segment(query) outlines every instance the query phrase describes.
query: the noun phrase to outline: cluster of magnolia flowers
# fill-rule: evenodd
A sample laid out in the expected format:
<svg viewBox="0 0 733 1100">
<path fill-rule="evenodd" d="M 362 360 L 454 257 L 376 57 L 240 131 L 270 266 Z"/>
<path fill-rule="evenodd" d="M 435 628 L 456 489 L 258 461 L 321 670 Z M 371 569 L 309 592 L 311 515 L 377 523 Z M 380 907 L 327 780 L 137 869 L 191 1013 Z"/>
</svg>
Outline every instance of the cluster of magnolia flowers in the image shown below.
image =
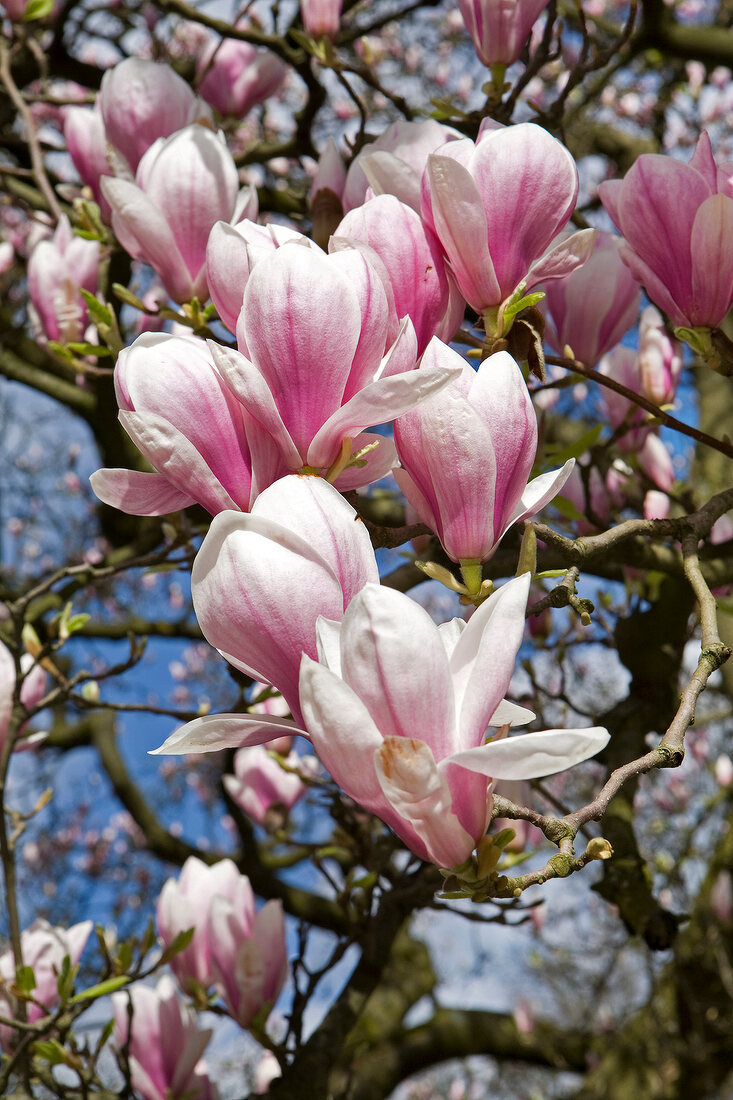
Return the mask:
<svg viewBox="0 0 733 1100">
<path fill-rule="evenodd" d="M 461 867 L 488 829 L 495 781 L 549 775 L 596 754 L 609 737 L 602 728 L 509 734 L 535 716 L 506 699 L 523 634 L 531 577 L 524 573 L 489 594 L 481 572 L 509 526 L 540 511 L 562 488 L 581 510 L 604 522 L 622 489 L 623 471 L 573 471 L 573 462 L 529 480 L 537 449 L 537 424 L 522 370 L 505 350 L 486 358 L 475 371 L 450 347 L 469 304 L 491 338 L 504 338 L 538 286 L 547 293 L 548 341 L 663 405 L 673 400 L 682 356 L 657 313 L 644 315 L 638 352 L 616 346 L 639 316 L 640 286 L 686 335 L 717 326 L 733 300 L 733 174 L 715 163 L 705 134 L 688 166 L 663 157 L 641 157 L 624 180 L 603 184 L 600 196 L 626 240 L 588 230 L 566 234 L 578 193 L 577 169 L 568 151 L 539 126 L 484 124 L 475 142 L 436 122 L 394 124 L 346 169 L 332 143 L 321 160 L 311 198 L 315 226 L 321 199 L 340 209 L 326 251 L 289 227 L 257 224 L 256 194 L 244 188 L 223 137 L 205 122 L 201 101 L 164 66 L 126 61 L 105 77 L 99 102 L 96 147 L 78 140 L 69 114 L 68 149 L 124 249 L 156 270 L 162 298 L 212 304 L 231 339 L 206 341 L 186 332 L 145 332 L 119 355 L 114 377 L 121 423 L 153 470 L 99 470 L 92 478 L 99 499 L 134 515 L 165 515 L 197 502 L 214 517 L 191 571 L 194 609 L 206 639 L 239 671 L 279 691 L 289 712 L 207 715 L 174 732 L 159 753 L 239 750 L 229 793 L 260 822 L 268 810 L 247 791 L 247 752 L 277 739 L 303 736 L 344 793 L 385 822 L 414 854 L 443 868 Z M 214 989 L 243 1027 L 275 1001 L 285 977 L 284 930 L 280 903 L 270 902 L 256 916 L 249 882 L 226 862 L 207 874 L 193 863 L 162 894 L 157 923 L 164 943 L 193 926 L 194 941 L 172 964 L 184 990 Z M 478 605 L 471 617 L 437 625 L 414 599 L 382 585 L 367 529 L 341 493 L 364 488 L 391 472 L 418 518 L 435 533 L 462 576 L 453 586 Z M 118 1042 L 129 1047 L 134 1085 L 146 1096 L 186 1090 L 210 1096 L 191 1019 L 165 984 L 137 992 L 131 1032 L 125 994 L 117 997 Z M 78 340 L 88 320 L 79 287 L 95 292 L 99 244 L 76 238 L 64 220 L 29 259 L 29 292 L 48 339 Z M 622 399 L 609 398 L 605 409 L 622 448 L 635 453 L 652 483 L 667 493 L 673 482 L 671 463 L 653 428 Z M 173 1081 L 145 1061 L 149 1035 L 161 1035 L 160 1050 L 190 1050 Z"/>
</svg>

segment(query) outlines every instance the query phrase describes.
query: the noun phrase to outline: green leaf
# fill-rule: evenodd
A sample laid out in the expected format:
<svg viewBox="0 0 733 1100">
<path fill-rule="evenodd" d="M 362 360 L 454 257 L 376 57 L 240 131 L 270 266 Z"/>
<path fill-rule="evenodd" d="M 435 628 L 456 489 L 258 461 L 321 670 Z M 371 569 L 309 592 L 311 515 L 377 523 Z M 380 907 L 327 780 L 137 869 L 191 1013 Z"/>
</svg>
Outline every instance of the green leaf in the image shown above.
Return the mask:
<svg viewBox="0 0 733 1100">
<path fill-rule="evenodd" d="M 566 575 L 567 570 L 563 569 L 550 569 L 535 574 L 534 579 L 542 580 L 545 579 L 556 579 Z"/>
<path fill-rule="evenodd" d="M 161 956 L 159 965 L 163 965 L 171 960 L 171 958 L 185 949 L 190 943 L 195 932 L 195 928 L 191 928 L 179 933 L 165 950 Z"/>
<path fill-rule="evenodd" d="M 120 301 L 133 306 L 141 311 L 146 312 L 146 307 L 140 298 L 123 285 L 118 283 L 113 283 L 112 289 L 115 295 Z M 110 323 L 111 318 L 106 322 Z"/>
<path fill-rule="evenodd" d="M 584 515 L 577 509 L 576 505 L 566 498 L 561 496 L 556 496 L 552 501 L 553 506 L 557 509 L 564 518 L 571 520 L 576 521 L 585 519 Z"/>
<path fill-rule="evenodd" d="M 133 945 L 128 941 L 124 941 L 118 945 L 115 962 L 116 969 L 122 972 L 127 971 L 131 965 L 133 957 Z"/>
<path fill-rule="evenodd" d="M 522 311 L 535 305 L 545 297 L 545 292 L 533 292 L 506 306 L 502 313 L 502 330 L 505 334 L 510 327 L 512 321 Z"/>
<path fill-rule="evenodd" d="M 87 306 L 91 318 L 97 324 L 103 324 L 110 325 L 113 321 L 113 315 L 109 307 L 103 303 L 87 290 L 80 288 L 80 292 Z"/>
<path fill-rule="evenodd" d="M 28 0 L 23 16 L 23 21 L 28 22 L 47 17 L 53 10 L 54 4 L 54 0 Z"/>
<path fill-rule="evenodd" d="M 602 424 L 597 424 L 590 429 L 569 445 L 565 447 L 556 449 L 549 447 L 547 449 L 547 456 L 552 460 L 553 464 L 557 463 L 562 464 L 571 458 L 578 458 L 592 447 L 599 437 L 602 431 Z"/>
<path fill-rule="evenodd" d="M 94 345 L 82 342 L 73 342 L 66 345 L 70 351 L 77 355 L 85 356 L 87 355 L 94 356 L 98 358 L 111 356 L 111 350 L 107 347 L 99 345 Z"/>
<path fill-rule="evenodd" d="M 67 1002 L 72 993 L 74 982 L 80 968 L 79 964 L 72 966 L 70 957 L 67 953 L 64 957 L 57 980 L 57 989 L 62 1002 Z"/>
<path fill-rule="evenodd" d="M 90 614 L 84 613 L 80 613 L 73 616 L 68 620 L 67 627 L 70 634 L 82 629 L 91 618 Z"/>
<path fill-rule="evenodd" d="M 39 1040 L 33 1044 L 33 1051 L 35 1055 L 46 1060 L 52 1065 L 66 1064 L 68 1059 L 68 1053 L 59 1041 L 55 1039 Z"/>
<path fill-rule="evenodd" d="M 75 1004 L 85 1000 L 91 1000 L 111 993 L 121 988 L 129 982 L 129 977 L 125 975 L 115 977 L 111 978 L 88 988 L 77 994 L 71 999 L 71 1004 Z"/>
<path fill-rule="evenodd" d="M 30 995 L 36 987 L 36 982 L 33 968 L 29 966 L 23 966 L 16 969 L 16 973 L 15 984 L 17 988 L 21 993 Z"/>
</svg>

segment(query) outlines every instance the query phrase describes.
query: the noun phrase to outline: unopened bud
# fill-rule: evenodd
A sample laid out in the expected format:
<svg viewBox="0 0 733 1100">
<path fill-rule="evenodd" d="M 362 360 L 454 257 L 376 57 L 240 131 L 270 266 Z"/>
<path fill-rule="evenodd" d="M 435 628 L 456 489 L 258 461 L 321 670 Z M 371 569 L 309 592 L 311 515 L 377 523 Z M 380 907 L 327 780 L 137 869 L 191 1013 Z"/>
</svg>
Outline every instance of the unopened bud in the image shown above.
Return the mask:
<svg viewBox="0 0 733 1100">
<path fill-rule="evenodd" d="M 33 626 L 29 623 L 25 623 L 22 630 L 22 639 L 26 650 L 33 658 L 37 659 L 40 655 L 42 651 L 42 646 L 39 638 Z"/>
<path fill-rule="evenodd" d="M 610 843 L 604 837 L 594 837 L 587 844 L 585 855 L 590 860 L 605 860 L 610 859 L 613 855 L 613 849 Z"/>
</svg>

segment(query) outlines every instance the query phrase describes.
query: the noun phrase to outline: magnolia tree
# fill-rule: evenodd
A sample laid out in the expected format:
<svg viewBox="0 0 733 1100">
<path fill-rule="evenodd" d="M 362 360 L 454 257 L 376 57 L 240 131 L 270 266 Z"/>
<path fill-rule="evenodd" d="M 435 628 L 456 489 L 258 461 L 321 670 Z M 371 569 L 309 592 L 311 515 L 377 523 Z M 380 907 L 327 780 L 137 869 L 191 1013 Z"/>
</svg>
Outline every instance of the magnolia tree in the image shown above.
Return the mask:
<svg viewBox="0 0 733 1100">
<path fill-rule="evenodd" d="M 86 0 L 4 0 L 0 53 L 3 498 L 0 594 L 0 844 L 5 896 L 0 963 L 0 1091 L 10 1095 L 200 1100 L 261 1094 L 294 1100 L 559 1096 L 580 1100 L 727 1096 L 733 1018 L 733 766 L 728 751 L 733 538 L 728 409 L 733 347 L 724 327 L 733 299 L 733 162 L 730 12 L 709 2 L 500 0 L 222 5 L 166 0 L 96 5 Z"/>
</svg>

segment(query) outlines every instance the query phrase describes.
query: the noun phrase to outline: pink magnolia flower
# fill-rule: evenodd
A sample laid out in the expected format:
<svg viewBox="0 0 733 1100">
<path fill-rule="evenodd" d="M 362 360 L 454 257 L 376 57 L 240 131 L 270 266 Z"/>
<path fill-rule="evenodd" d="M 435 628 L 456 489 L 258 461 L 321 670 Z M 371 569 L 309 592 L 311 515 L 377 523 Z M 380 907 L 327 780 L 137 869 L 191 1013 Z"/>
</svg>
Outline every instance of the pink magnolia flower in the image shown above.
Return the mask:
<svg viewBox="0 0 733 1100">
<path fill-rule="evenodd" d="M 325 147 L 318 160 L 315 174 L 310 193 L 310 201 L 312 205 L 319 192 L 328 191 L 340 201 L 343 195 L 346 181 L 346 171 L 343 159 L 333 138 L 329 137 Z"/>
<path fill-rule="evenodd" d="M 510 65 L 518 59 L 533 25 L 547 5 L 547 0 L 457 0 L 466 28 L 473 40 L 476 51 L 481 61 L 488 67 L 497 64 Z"/>
<path fill-rule="evenodd" d="M 120 422 L 157 473 L 112 469 L 99 470 L 89 479 L 97 496 L 107 504 L 134 515 L 159 515 L 178 510 L 196 502 L 213 514 L 229 509 L 249 511 L 259 491 L 284 473 L 284 465 L 270 437 L 242 407 L 221 379 L 205 342 L 192 336 L 182 337 L 146 332 L 120 354 L 115 370 L 115 388 L 120 410 Z"/>
<path fill-rule="evenodd" d="M 530 575 L 526 574 L 504 585 L 478 608 L 467 624 L 461 619 L 438 628 L 424 608 L 397 591 L 369 584 L 351 602 L 341 624 L 319 621 L 319 663 L 304 654 L 301 665 L 300 700 L 306 726 L 321 762 L 348 795 L 384 820 L 417 856 L 451 869 L 465 861 L 485 831 L 491 808 L 493 779 L 530 778 L 559 771 L 598 752 L 609 739 L 605 729 L 555 730 L 485 741 L 486 729 L 506 693 L 522 638 Z"/>
<path fill-rule="evenodd" d="M 639 350 L 640 392 L 659 406 L 672 403 L 678 386 L 683 364 L 682 348 L 678 341 L 670 338 L 667 334 L 660 314 L 653 306 L 649 306 L 642 313 L 639 328 Z"/>
<path fill-rule="evenodd" d="M 549 244 L 566 225 L 574 209 L 578 190 L 577 170 L 571 154 L 543 128 L 525 123 L 508 127 L 484 128 L 476 145 L 468 139 L 449 143 L 430 156 L 423 179 L 422 216 L 437 235 L 464 297 L 478 313 L 495 310 L 524 284 L 524 289 L 567 275 L 587 260 L 596 232 L 588 229 L 563 240 L 546 253 Z"/>
<path fill-rule="evenodd" d="M 0 752 L 7 738 L 13 707 L 13 703 L 16 681 L 16 671 L 14 659 L 8 648 L 0 641 Z M 23 654 L 20 660 L 22 672 L 24 676 L 20 691 L 20 700 L 29 711 L 35 708 L 44 696 L 46 691 L 47 674 L 34 660 L 29 654 Z M 38 733 L 22 737 L 25 726 L 21 726 L 14 749 L 18 750 L 35 744 L 45 739 L 47 733 Z"/>
<path fill-rule="evenodd" d="M 560 355 L 568 345 L 576 359 L 594 367 L 605 353 L 611 350 L 634 324 L 639 316 L 641 293 L 639 284 L 620 256 L 621 239 L 599 231 L 590 258 L 578 269 L 566 277 L 547 283 L 543 307 L 548 313 L 545 339 Z"/>
<path fill-rule="evenodd" d="M 269 900 L 258 913 L 255 909 L 254 896 L 250 887 L 235 904 L 221 897 L 214 898 L 211 909 L 212 951 L 218 989 L 229 1013 L 243 1028 L 249 1027 L 256 1017 L 262 1018 L 274 1005 L 284 985 L 288 972 L 284 916 L 281 901 Z"/>
<path fill-rule="evenodd" d="M 317 247 L 295 229 L 275 224 L 259 225 L 253 219 L 256 215 L 250 213 L 235 225 L 218 222 L 212 228 L 207 245 L 206 255 L 207 279 L 212 300 L 223 323 L 232 333 L 236 332 L 238 319 L 242 308 L 244 294 L 251 271 L 257 262 L 291 239 L 309 243 L 308 247 Z"/>
<path fill-rule="evenodd" d="M 212 352 L 223 378 L 244 406 L 278 444 L 288 470 L 322 471 L 343 490 L 361 487 L 387 474 L 394 464 L 394 449 L 389 441 L 362 429 L 394 419 L 445 386 L 456 370 L 451 365 L 416 369 L 416 338 L 408 317 L 387 351 L 392 316 L 381 276 L 360 250 L 350 249 L 327 256 L 297 243 L 287 243 L 255 264 L 249 277 L 237 329 L 238 342 L 248 356 L 212 344 Z M 339 326 L 333 326 L 334 308 L 338 308 Z"/>
<path fill-rule="evenodd" d="M 278 828 L 283 822 L 283 811 L 288 812 L 306 793 L 308 788 L 297 771 L 313 774 L 314 757 L 302 757 L 291 751 L 284 760 L 285 768 L 262 745 L 238 750 L 234 758 L 234 775 L 225 775 L 221 781 L 228 794 L 244 813 L 260 826 L 273 825 Z"/>
<path fill-rule="evenodd" d="M 226 511 L 215 518 L 195 560 L 192 575 L 192 594 L 197 617 L 205 637 L 237 668 L 256 679 L 272 684 L 281 692 L 295 718 L 299 720 L 298 681 L 301 653 L 317 656 L 315 624 L 320 614 L 339 621 L 352 598 L 368 582 L 378 582 L 378 568 L 367 530 L 355 512 L 338 491 L 320 477 L 288 475 L 260 494 L 249 515 Z M 214 747 L 242 747 L 294 732 L 294 724 L 276 714 L 252 715 L 207 715 L 177 730 L 157 752 L 169 753 L 210 751 Z"/>
<path fill-rule="evenodd" d="M 300 0 L 300 11 L 305 30 L 312 36 L 316 38 L 327 36 L 333 38 L 339 33 L 342 5 L 342 0 Z"/>
<path fill-rule="evenodd" d="M 259 49 L 247 42 L 233 39 L 224 39 L 221 43 L 213 39 L 201 55 L 197 72 L 204 75 L 198 87 L 200 95 L 222 115 L 242 118 L 256 105 L 275 93 L 284 81 L 288 68 L 283 61 L 269 50 Z"/>
<path fill-rule="evenodd" d="M 733 303 L 733 166 L 714 161 L 708 133 L 702 132 L 689 165 L 667 156 L 651 154 L 640 155 L 623 180 L 604 181 L 599 188 L 601 200 L 627 242 L 622 247 L 622 256 L 653 302 L 666 313 L 675 325 L 687 327 L 717 327 Z"/>
<path fill-rule="evenodd" d="M 79 961 L 94 923 L 90 919 L 77 924 L 68 929 L 51 926 L 46 920 L 38 919 L 21 934 L 21 946 L 24 965 L 32 968 L 35 980 L 33 996 L 38 1003 L 26 1002 L 27 1021 L 32 1023 L 42 1018 L 55 1007 L 58 1001 L 57 979 L 65 957 L 69 956 L 72 966 Z M 15 1000 L 7 988 L 15 983 L 16 963 L 13 953 L 10 949 L 0 955 L 0 1015 L 12 1019 L 16 1013 Z M 11 1049 L 19 1033 L 7 1025 L 1 1025 L 0 1030 L 0 1043 L 6 1052 Z"/>
<path fill-rule="evenodd" d="M 103 177 L 101 189 L 112 210 L 112 226 L 121 244 L 134 258 L 148 262 L 157 272 L 170 296 L 178 302 L 185 302 L 195 296 L 204 302 L 208 296 L 205 262 L 208 238 L 215 221 L 239 221 L 250 194 L 245 188 L 240 193 L 237 169 L 222 133 L 217 134 L 200 125 L 190 125 L 151 146 L 139 162 L 135 183 L 122 179 Z"/>
<path fill-rule="evenodd" d="M 107 156 L 107 139 L 100 107 L 100 98 L 94 108 L 75 106 L 67 107 L 63 113 L 63 130 L 68 152 L 82 180 L 91 190 L 104 218 L 109 221 L 110 207 L 101 191 L 100 178 L 113 174 Z"/>
<path fill-rule="evenodd" d="M 195 931 L 189 946 L 172 958 L 170 965 L 182 989 L 187 992 L 191 979 L 207 990 L 213 982 L 211 908 L 214 897 L 223 897 L 236 905 L 243 904 L 249 896 L 249 883 L 245 876 L 241 875 L 233 861 L 226 859 L 210 866 L 194 857 L 189 857 L 184 864 L 178 880 L 168 879 L 164 885 L 159 897 L 156 909 L 156 923 L 159 936 L 165 947 L 169 946 L 179 934 L 194 927 Z"/>
<path fill-rule="evenodd" d="M 345 212 L 359 206 L 365 199 L 368 187 L 371 186 L 375 194 L 387 193 L 395 195 L 403 202 L 419 212 L 421 200 L 420 183 L 429 155 L 447 143 L 462 138 L 461 132 L 429 119 L 419 122 L 397 121 L 389 126 L 379 138 L 365 146 L 349 167 L 343 192 L 343 205 Z"/>
<path fill-rule="evenodd" d="M 445 391 L 395 421 L 395 441 L 402 468 L 394 471 L 396 481 L 422 521 L 435 531 L 448 555 L 455 561 L 481 562 L 491 556 L 507 529 L 518 520 L 537 513 L 558 492 L 569 476 L 574 463 L 570 459 L 561 470 L 548 472 L 528 483 L 537 448 L 537 420 L 520 369 L 506 351 L 487 358 L 475 372 L 456 352 L 433 339 L 424 356 L 421 370 L 435 362 L 460 363 L 461 374 Z"/>
<path fill-rule="evenodd" d="M 153 61 L 128 57 L 103 75 L 99 98 L 106 138 L 125 158 L 132 172 L 136 171 L 145 152 L 160 138 L 166 138 L 210 113 L 188 84 L 168 66 Z"/>
<path fill-rule="evenodd" d="M 431 338 L 435 335 L 448 342 L 453 338 L 463 318 L 465 305 L 447 271 L 439 242 L 414 210 L 392 195 L 377 195 L 346 215 L 335 230 L 335 238 L 346 238 L 350 244 L 358 240 L 373 249 L 385 266 L 394 297 L 397 317 L 409 316 L 415 329 L 419 356 L 423 353 Z"/>
<path fill-rule="evenodd" d="M 212 1035 L 212 1030 L 199 1031 L 195 1013 L 178 1001 L 172 980 L 164 975 L 155 987 L 136 984 L 129 991 L 114 993 L 112 997 L 114 1016 L 114 1042 L 119 1050 L 127 1048 L 132 1086 L 146 1100 L 218 1100 L 218 1092 L 209 1079 L 206 1066 L 201 1057 Z M 132 1007 L 132 1020 L 130 1025 L 129 1014 L 130 1003 Z"/>
<path fill-rule="evenodd" d="M 80 287 L 93 294 L 98 290 L 99 242 L 74 236 L 68 219 L 63 214 L 52 237 L 36 244 L 28 258 L 28 287 L 30 299 L 46 338 L 62 343 L 82 340 L 87 324 L 87 307 L 80 293 Z"/>
</svg>

